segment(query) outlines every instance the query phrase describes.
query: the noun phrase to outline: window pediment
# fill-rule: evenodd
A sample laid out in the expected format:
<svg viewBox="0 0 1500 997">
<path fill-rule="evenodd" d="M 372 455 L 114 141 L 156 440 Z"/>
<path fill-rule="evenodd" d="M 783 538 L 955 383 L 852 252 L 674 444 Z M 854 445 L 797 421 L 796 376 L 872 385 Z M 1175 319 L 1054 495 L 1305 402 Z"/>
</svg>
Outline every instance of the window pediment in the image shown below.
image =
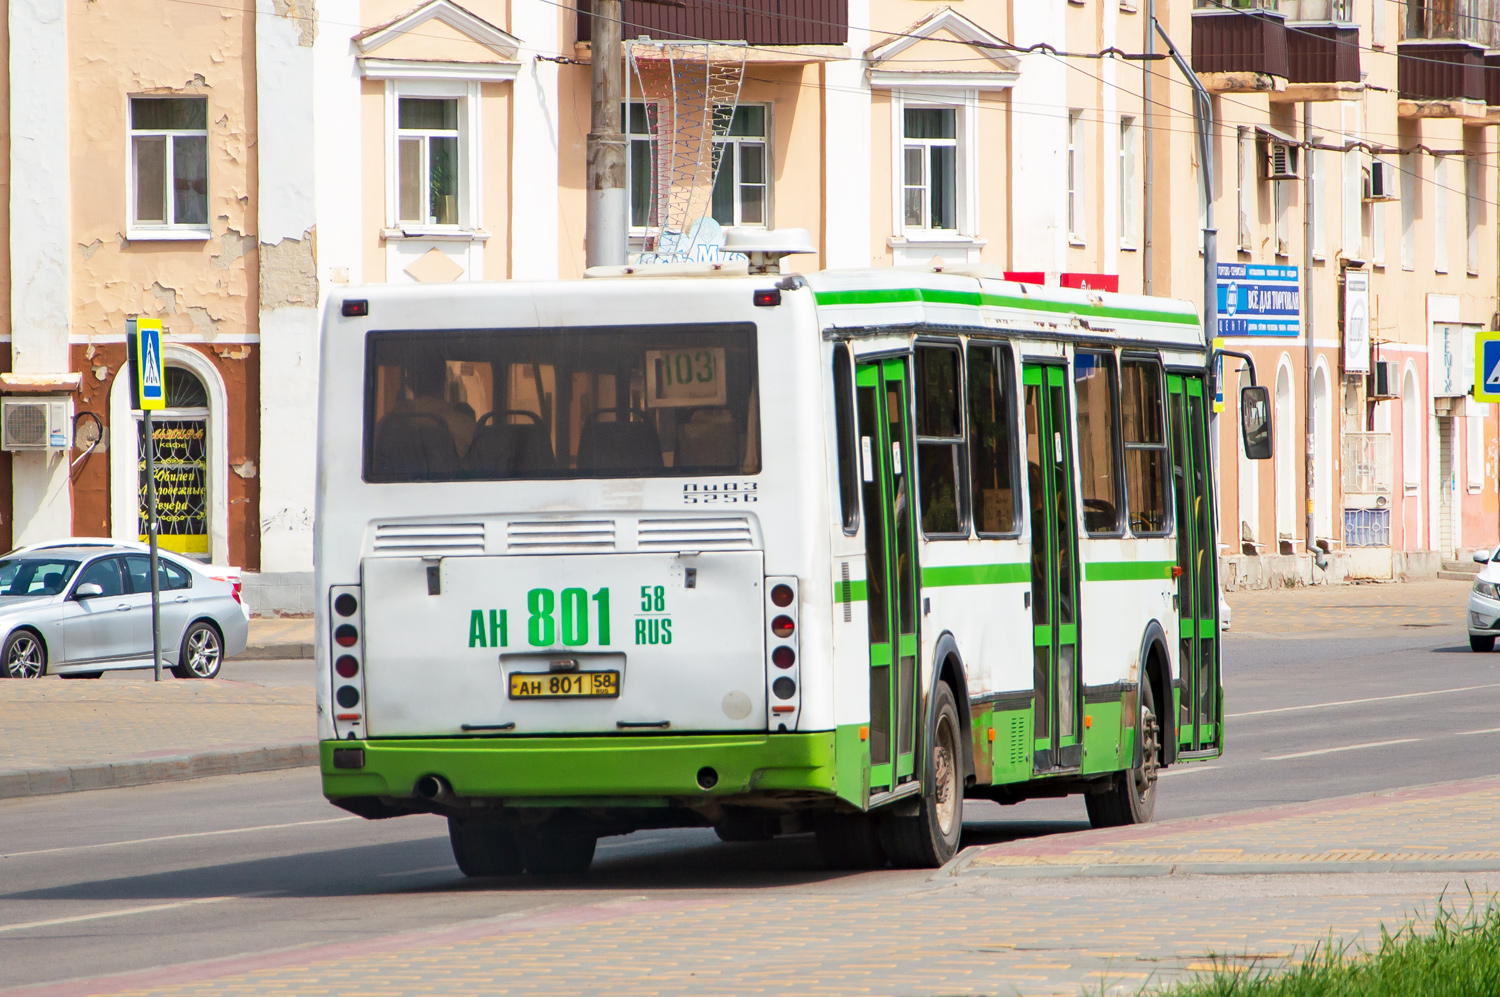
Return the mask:
<svg viewBox="0 0 1500 997">
<path fill-rule="evenodd" d="M 898 35 L 867 50 L 868 74 L 872 86 L 879 88 L 955 88 L 975 90 L 1004 89 L 1014 85 L 1021 64 L 1004 40 L 950 7 L 943 7 L 907 28 Z"/>
<path fill-rule="evenodd" d="M 353 36 L 362 73 L 366 78 L 441 77 L 489 79 L 513 79 L 519 68 L 519 39 L 450 0 L 428 0 L 391 20 L 364 30 Z"/>
</svg>

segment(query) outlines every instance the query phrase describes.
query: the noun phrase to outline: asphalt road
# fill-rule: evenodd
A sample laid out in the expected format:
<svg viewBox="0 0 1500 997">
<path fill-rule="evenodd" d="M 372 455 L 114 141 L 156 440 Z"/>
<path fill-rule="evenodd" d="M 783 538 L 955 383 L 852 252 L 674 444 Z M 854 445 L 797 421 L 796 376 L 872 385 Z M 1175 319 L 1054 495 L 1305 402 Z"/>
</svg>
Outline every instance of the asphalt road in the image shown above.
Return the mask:
<svg viewBox="0 0 1500 997">
<path fill-rule="evenodd" d="M 443 821 L 426 816 L 366 823 L 324 803 L 314 771 L 300 771 L 0 802 L 0 987 L 12 987 L 436 927 L 478 918 L 562 907 L 608 890 L 623 900 L 669 891 L 726 891 L 780 887 L 864 897 L 912 886 L 927 874 L 891 871 L 838 876 L 822 871 L 809 835 L 762 844 L 726 845 L 706 830 L 650 831 L 603 841 L 587 883 L 556 888 L 520 879 L 497 885 L 467 883 L 452 864 Z M 1328 638 L 1228 637 L 1225 647 L 1229 752 L 1219 761 L 1172 768 L 1162 779 L 1158 818 L 1192 816 L 1500 773 L 1500 654 L 1472 655 L 1459 628 L 1347 633 Z M 1017 805 L 970 804 L 965 833 L 966 846 L 1087 826 L 1080 799 Z M 289 683 L 307 672 L 305 662 L 238 663 L 238 677 Z"/>
</svg>

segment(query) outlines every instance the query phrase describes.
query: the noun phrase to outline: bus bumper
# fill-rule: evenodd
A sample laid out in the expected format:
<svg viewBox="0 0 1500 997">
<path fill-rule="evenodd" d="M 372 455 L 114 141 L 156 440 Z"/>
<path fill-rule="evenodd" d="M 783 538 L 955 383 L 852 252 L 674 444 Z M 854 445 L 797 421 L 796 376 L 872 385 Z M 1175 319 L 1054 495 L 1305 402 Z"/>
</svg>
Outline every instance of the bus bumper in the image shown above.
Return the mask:
<svg viewBox="0 0 1500 997">
<path fill-rule="evenodd" d="M 725 797 L 784 792 L 836 794 L 834 731 L 767 735 L 656 735 L 589 737 L 328 740 L 321 742 L 321 770 L 324 793 L 331 800 L 347 797 L 413 797 L 417 780 L 429 774 L 443 777 L 457 796 L 497 799 L 608 800 L 619 803 L 635 798 Z M 335 748 L 345 766 L 360 757 L 347 749 L 362 749 L 362 767 L 335 767 Z M 713 770 L 713 785 L 705 790 L 700 774 L 705 768 Z"/>
</svg>

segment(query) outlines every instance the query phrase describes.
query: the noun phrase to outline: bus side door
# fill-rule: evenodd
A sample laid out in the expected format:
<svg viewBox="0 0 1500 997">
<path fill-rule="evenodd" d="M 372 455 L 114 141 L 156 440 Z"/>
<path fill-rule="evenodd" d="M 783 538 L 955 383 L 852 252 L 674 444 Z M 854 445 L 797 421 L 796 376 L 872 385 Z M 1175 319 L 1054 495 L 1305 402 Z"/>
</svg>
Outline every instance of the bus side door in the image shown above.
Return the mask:
<svg viewBox="0 0 1500 997">
<path fill-rule="evenodd" d="M 910 422 L 910 381 L 906 359 L 898 358 L 858 364 L 856 375 L 856 396 L 866 544 L 866 583 L 870 653 L 870 716 L 871 792 L 888 791 L 913 778 L 920 673 L 917 622 L 917 559 L 913 524 L 916 496 L 909 477 L 914 454 Z"/>
<path fill-rule="evenodd" d="M 1032 594 L 1034 677 L 1034 772 L 1041 774 L 1079 769 L 1082 749 L 1079 727 L 1079 623 L 1077 526 L 1073 449 L 1066 369 L 1056 364 L 1025 364 L 1023 375 L 1029 502 L 1032 549 Z"/>
<path fill-rule="evenodd" d="M 1178 561 L 1179 662 L 1177 674 L 1182 684 L 1178 713 L 1178 744 L 1181 752 L 1217 751 L 1220 745 L 1221 693 L 1220 689 L 1218 596 L 1214 515 L 1208 441 L 1208 407 L 1204 377 L 1172 373 L 1167 378 Z"/>
</svg>

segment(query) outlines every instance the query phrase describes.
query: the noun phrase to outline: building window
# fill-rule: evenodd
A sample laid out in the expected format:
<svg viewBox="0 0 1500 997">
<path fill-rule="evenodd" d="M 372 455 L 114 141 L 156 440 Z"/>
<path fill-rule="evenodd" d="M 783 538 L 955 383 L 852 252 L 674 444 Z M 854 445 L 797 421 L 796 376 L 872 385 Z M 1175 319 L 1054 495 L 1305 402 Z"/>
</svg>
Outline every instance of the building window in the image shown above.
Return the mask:
<svg viewBox="0 0 1500 997">
<path fill-rule="evenodd" d="M 1136 131 L 1135 118 L 1126 116 L 1121 118 L 1120 133 L 1120 168 L 1119 173 L 1120 239 L 1121 249 L 1133 249 L 1137 246 L 1136 155 Z"/>
<path fill-rule="evenodd" d="M 1420 162 L 1414 153 L 1401 153 L 1399 162 L 1401 226 L 1400 265 L 1405 270 L 1413 270 L 1415 266 L 1415 222 L 1417 191 L 1417 172 Z"/>
<path fill-rule="evenodd" d="M 1447 186 L 1448 180 L 1447 157 L 1442 155 L 1434 155 L 1433 184 L 1433 270 L 1438 273 L 1447 273 L 1449 268 L 1448 255 L 1448 207 Z"/>
<path fill-rule="evenodd" d="M 653 228 L 659 225 L 657 192 L 658 122 L 658 107 L 655 103 L 631 102 L 625 116 L 628 144 L 627 169 L 630 200 L 630 225 L 637 229 Z"/>
<path fill-rule="evenodd" d="M 1067 129 L 1067 229 L 1069 241 L 1075 244 L 1083 244 L 1086 234 L 1085 203 L 1085 175 L 1084 166 L 1085 144 L 1082 111 L 1074 110 L 1068 112 Z"/>
<path fill-rule="evenodd" d="M 1470 156 L 1465 158 L 1465 208 L 1466 230 L 1466 272 L 1471 275 L 1477 275 L 1479 271 L 1479 229 L 1482 221 L 1481 180 L 1481 160 L 1476 156 Z"/>
<path fill-rule="evenodd" d="M 912 229 L 939 230 L 957 230 L 958 190 L 957 108 L 947 107 L 908 106 L 904 110 L 903 175 L 904 191 L 904 227 Z"/>
<path fill-rule="evenodd" d="M 1014 535 L 1019 529 L 1017 509 L 1016 466 L 1015 389 L 1009 348 L 975 345 L 972 341 L 968 348 L 969 438 L 971 451 L 972 502 L 979 535 Z"/>
<path fill-rule="evenodd" d="M 1253 155 L 1257 146 L 1248 127 L 1240 127 L 1238 131 L 1236 164 L 1237 168 L 1237 248 L 1240 252 L 1251 252 L 1250 211 L 1249 203 L 1255 192 L 1253 187 L 1254 169 Z"/>
<path fill-rule="evenodd" d="M 1074 359 L 1074 381 L 1077 400 L 1077 427 L 1084 524 L 1089 534 L 1114 534 L 1120 531 L 1120 502 L 1116 455 L 1118 435 L 1115 412 L 1116 372 L 1114 354 L 1105 352 L 1079 351 Z"/>
<path fill-rule="evenodd" d="M 459 101 L 455 98 L 404 97 L 399 99 L 398 120 L 398 169 L 399 179 L 398 220 L 405 223 L 454 226 L 459 225 Z"/>
<path fill-rule="evenodd" d="M 131 186 L 130 224 L 132 228 L 208 231 L 207 111 L 205 98 L 134 98 L 130 100 L 130 145 L 133 176 Z"/>
<path fill-rule="evenodd" d="M 960 356 L 956 348 L 944 346 L 920 346 L 916 351 L 918 463 L 922 529 L 925 535 L 968 536 L 967 518 L 961 503 L 966 490 L 962 487 L 962 473 L 965 462 L 961 403 Z"/>
<path fill-rule="evenodd" d="M 1167 452 L 1161 366 L 1154 362 L 1128 360 L 1122 365 L 1121 410 L 1130 529 L 1137 535 L 1163 534 L 1168 531 L 1166 479 Z"/>
<path fill-rule="evenodd" d="M 726 135 L 714 138 L 714 159 L 715 175 L 712 199 L 712 217 L 723 226 L 764 226 L 768 224 L 769 177 L 767 105 L 752 104 L 734 107 Z M 723 106 L 721 113 L 731 109 Z"/>
</svg>

